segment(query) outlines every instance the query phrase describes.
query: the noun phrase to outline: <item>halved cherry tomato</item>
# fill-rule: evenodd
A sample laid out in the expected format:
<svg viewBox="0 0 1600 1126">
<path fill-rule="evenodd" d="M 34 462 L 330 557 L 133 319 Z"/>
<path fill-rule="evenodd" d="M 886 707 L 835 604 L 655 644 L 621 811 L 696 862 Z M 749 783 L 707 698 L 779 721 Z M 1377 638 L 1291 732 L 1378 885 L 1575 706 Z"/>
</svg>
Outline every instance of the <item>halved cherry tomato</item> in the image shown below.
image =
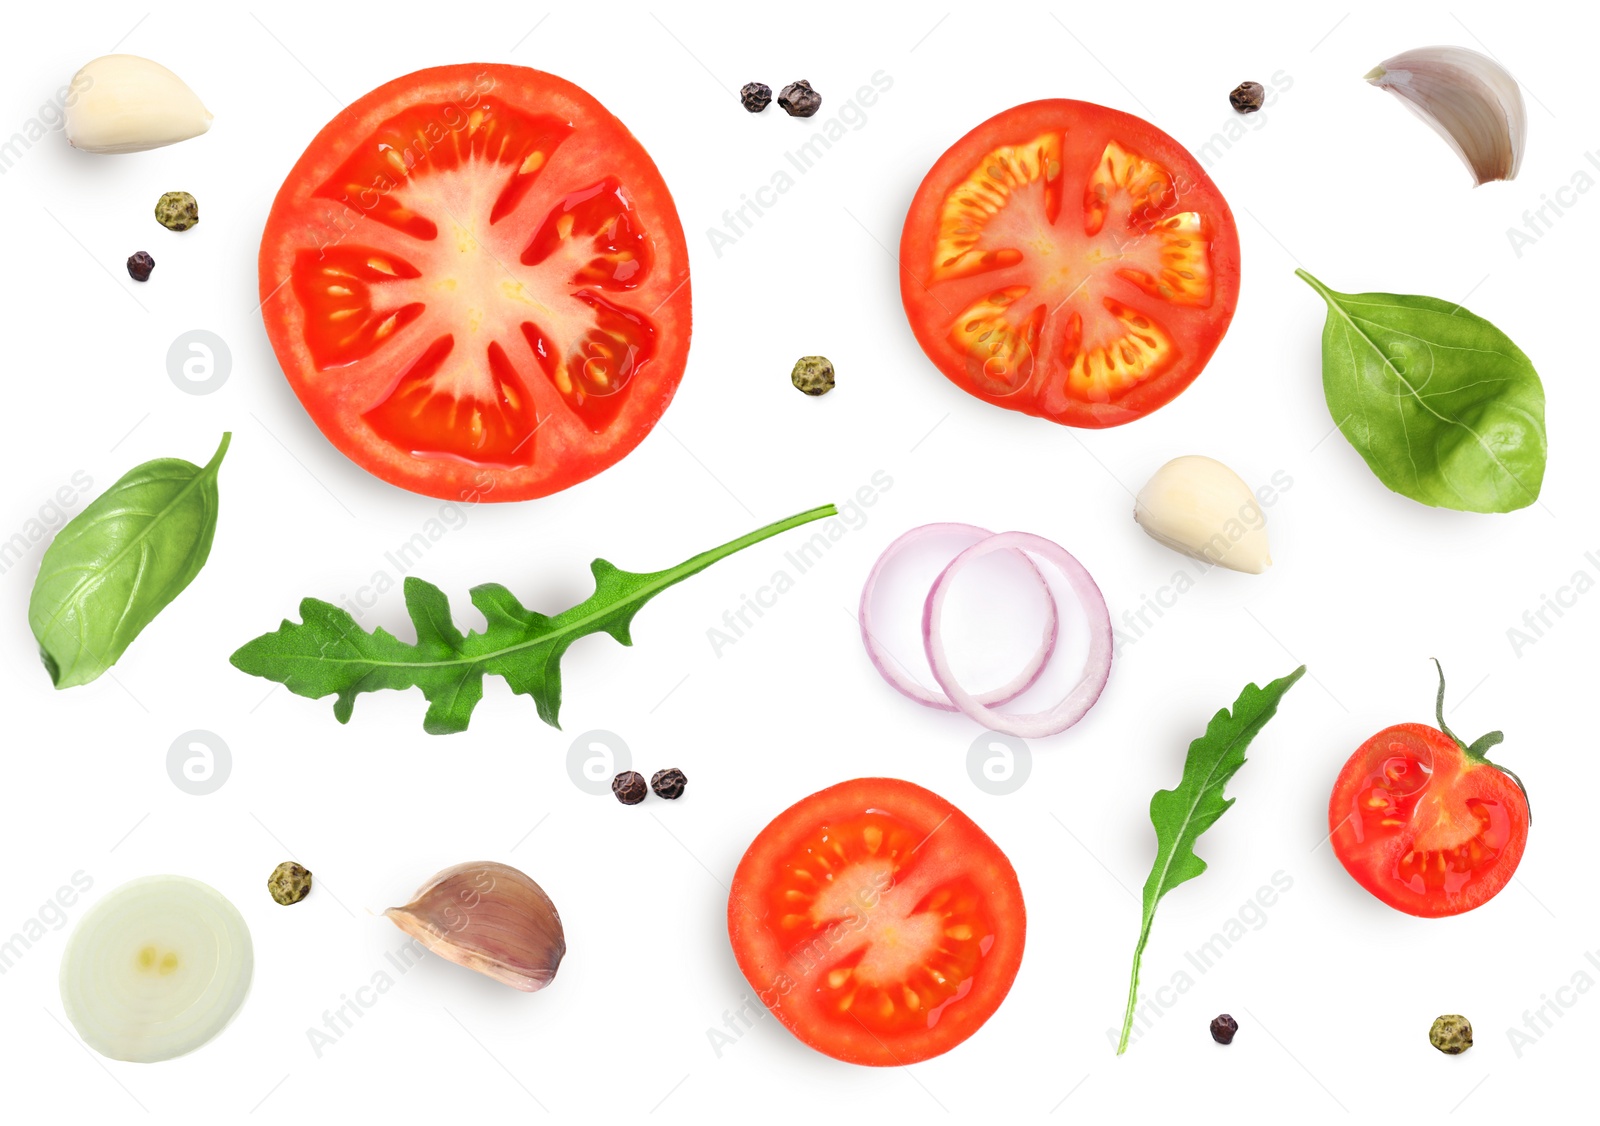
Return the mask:
<svg viewBox="0 0 1600 1126">
<path fill-rule="evenodd" d="M 516 66 L 471 64 L 419 71 L 388 83 L 350 104 L 319 133 L 290 172 L 274 202 L 262 240 L 258 270 L 263 318 L 279 363 L 315 423 L 344 454 L 381 478 L 412 491 L 453 499 L 515 500 L 541 496 L 580 482 L 619 460 L 644 438 L 668 405 L 684 370 L 690 335 L 689 269 L 684 235 L 670 195 L 650 157 L 622 124 L 582 89 L 551 75 Z"/>
<path fill-rule="evenodd" d="M 1410 722 L 1384 729 L 1366 741 L 1347 761 L 1334 786 L 1328 811 L 1332 845 L 1341 863 L 1357 882 L 1386 904 L 1415 916 L 1436 917 L 1458 914 L 1481 905 L 1506 887 L 1522 858 L 1531 820 L 1526 794 L 1512 775 L 1485 759 L 1483 751 L 1498 740 L 1498 733 L 1466 748 L 1442 722 L 1442 673 L 1440 729 Z"/>
<path fill-rule="evenodd" d="M 991 1016 L 1008 992 L 1020 965 L 1027 925 L 1017 874 L 999 847 L 959 810 L 939 796 L 903 780 L 871 778 L 845 782 L 811 795 L 779 815 L 754 841 L 736 869 L 729 901 L 729 932 L 737 962 L 761 1000 L 804 1044 L 851 1063 L 885 1066 L 913 1063 L 948 1051 L 969 1037 Z"/>
<path fill-rule="evenodd" d="M 912 200 L 900 248 L 902 299 L 913 330 L 925 353 L 952 382 L 985 401 L 1076 427 L 1107 427 L 1127 423 L 1160 407 L 1182 392 L 1203 370 L 1231 321 L 1239 294 L 1239 247 L 1233 216 L 1220 192 L 1189 152 L 1165 133 L 1137 117 L 1086 102 L 1047 99 L 1014 107 L 984 122 L 951 147 L 930 170 Z"/>
</svg>

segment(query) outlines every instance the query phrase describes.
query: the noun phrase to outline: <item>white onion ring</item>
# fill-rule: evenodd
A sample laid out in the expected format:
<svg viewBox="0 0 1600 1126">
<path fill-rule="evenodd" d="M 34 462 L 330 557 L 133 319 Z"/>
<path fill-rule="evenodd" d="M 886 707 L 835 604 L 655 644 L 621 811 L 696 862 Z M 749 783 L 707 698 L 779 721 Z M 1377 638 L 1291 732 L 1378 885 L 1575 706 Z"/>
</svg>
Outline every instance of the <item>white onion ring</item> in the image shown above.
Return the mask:
<svg viewBox="0 0 1600 1126">
<path fill-rule="evenodd" d="M 964 550 L 951 561 L 933 584 L 924 607 L 923 624 L 924 645 L 936 681 L 963 713 L 991 730 L 1025 739 L 1035 739 L 1060 733 L 1079 721 L 1098 699 L 1108 680 L 1113 654 L 1113 631 L 1104 597 L 1086 569 L 1065 549 L 1041 536 L 1020 532 L 1007 532 L 991 536 Z M 938 633 L 944 605 L 953 578 L 967 563 L 995 551 L 1020 550 L 1041 557 L 1056 567 L 1071 586 L 1088 619 L 1090 645 L 1083 675 L 1066 697 L 1045 712 L 1009 713 L 994 710 L 959 685 Z"/>
<path fill-rule="evenodd" d="M 888 545 L 870 571 L 862 591 L 858 618 L 863 642 L 872 665 L 889 684 L 904 695 L 926 706 L 952 712 L 963 710 L 947 696 L 933 691 L 918 683 L 900 670 L 904 667 L 879 645 L 871 625 L 871 603 L 880 574 L 892 558 L 905 548 L 933 535 L 964 534 L 974 536 L 979 544 L 995 534 L 987 529 L 964 523 L 949 522 L 928 524 L 911 529 Z M 1019 550 L 1019 555 L 1034 573 L 1049 605 L 1048 617 L 1039 647 L 1022 670 L 1010 682 L 971 697 L 983 705 L 998 705 L 1007 703 L 1021 695 L 1035 684 L 1055 652 L 1059 630 L 1058 608 L 1048 584 L 1030 557 Z"/>
<path fill-rule="evenodd" d="M 246 1000 L 253 974 L 253 947 L 247 924 L 233 904 L 209 885 L 185 877 L 164 875 L 136 879 L 106 894 L 86 912 L 72 933 L 62 958 L 59 987 L 66 1015 L 89 1047 L 109 1058 L 132 1062 L 157 1062 L 183 1055 L 206 1044 L 226 1027 Z"/>
</svg>

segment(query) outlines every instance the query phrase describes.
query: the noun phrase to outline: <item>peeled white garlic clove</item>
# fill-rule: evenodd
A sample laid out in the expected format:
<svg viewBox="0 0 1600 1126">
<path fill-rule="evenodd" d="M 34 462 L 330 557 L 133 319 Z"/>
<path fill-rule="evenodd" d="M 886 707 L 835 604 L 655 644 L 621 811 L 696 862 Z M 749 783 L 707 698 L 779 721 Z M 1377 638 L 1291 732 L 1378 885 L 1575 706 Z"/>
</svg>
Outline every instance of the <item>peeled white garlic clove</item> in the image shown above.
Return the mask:
<svg viewBox="0 0 1600 1126">
<path fill-rule="evenodd" d="M 566 952 L 563 927 L 557 909 L 540 886 L 518 869 L 492 862 L 474 862 L 443 870 L 419 890 L 410 904 L 383 912 L 402 930 L 421 941 L 433 953 L 523 991 L 534 992 L 551 983 Z"/>
<path fill-rule="evenodd" d="M 1190 455 L 1173 459 L 1157 470 L 1137 496 L 1134 518 L 1149 535 L 1169 547 L 1202 561 L 1257 575 L 1271 565 L 1264 515 L 1254 494 L 1242 479 L 1227 466 L 1209 457 Z"/>
<path fill-rule="evenodd" d="M 153 61 L 135 55 L 115 54 L 93 59 L 74 75 L 65 104 L 65 133 L 70 144 L 82 150 L 97 153 L 126 153 L 158 148 L 198 136 L 209 130 L 213 118 L 196 95 L 178 76 Z"/>
<path fill-rule="evenodd" d="M 1514 78 L 1497 61 L 1471 50 L 1453 46 L 1436 46 L 1410 50 L 1385 61 L 1364 76 L 1369 83 L 1395 94 L 1417 115 L 1442 136 L 1473 173 L 1476 186 L 1489 181 L 1515 179 L 1522 160 L 1527 129 L 1527 116 L 1520 90 Z"/>
</svg>

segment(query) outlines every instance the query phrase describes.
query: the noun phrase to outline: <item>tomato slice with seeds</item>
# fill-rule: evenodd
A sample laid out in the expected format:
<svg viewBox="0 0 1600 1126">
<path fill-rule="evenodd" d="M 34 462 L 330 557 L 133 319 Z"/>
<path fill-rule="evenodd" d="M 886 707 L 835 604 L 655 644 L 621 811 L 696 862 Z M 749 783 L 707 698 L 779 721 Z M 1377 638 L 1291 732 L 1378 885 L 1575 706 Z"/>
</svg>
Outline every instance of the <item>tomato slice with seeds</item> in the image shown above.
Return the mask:
<svg viewBox="0 0 1600 1126">
<path fill-rule="evenodd" d="M 997 845 L 961 811 L 934 793 L 903 780 L 871 778 L 845 782 L 812 795 L 780 814 L 754 841 L 736 869 L 727 910 L 730 936 L 738 965 L 763 1002 L 804 1044 L 851 1063 L 882 1066 L 913 1063 L 946 1052 L 976 1032 L 1006 997 L 1020 965 L 1026 929 L 1025 909 L 1016 873 Z"/>
<path fill-rule="evenodd" d="M 685 367 L 691 327 L 688 257 L 683 232 L 670 194 L 648 154 L 620 122 L 582 89 L 551 75 L 516 66 L 470 64 L 419 71 L 388 83 L 351 104 L 319 133 L 286 178 L 269 215 L 258 263 L 263 318 L 280 366 L 318 427 L 348 457 L 383 479 L 412 491 L 450 499 L 518 500 L 550 494 L 596 474 L 635 448 L 666 409 Z"/>
<path fill-rule="evenodd" d="M 1518 783 L 1498 766 L 1474 758 L 1444 731 L 1410 722 L 1388 728 L 1371 737 L 1345 763 L 1330 798 L 1329 821 L 1334 851 L 1350 875 L 1384 903 L 1415 916 L 1434 917 L 1458 914 L 1479 906 L 1504 889 L 1521 861 L 1530 822 L 1528 802 Z"/>
<path fill-rule="evenodd" d="M 1191 154 L 1168 135 L 1139 118 L 1087 102 L 1048 100 L 1019 105 L 983 123 L 947 150 L 922 181 L 905 222 L 900 251 L 902 300 L 914 332 L 925 353 L 952 382 L 985 401 L 1076 427 L 1109 427 L 1132 421 L 1171 401 L 1198 376 L 1220 342 L 1232 318 L 1239 294 L 1239 248 L 1234 219 L 1222 195 Z"/>
</svg>

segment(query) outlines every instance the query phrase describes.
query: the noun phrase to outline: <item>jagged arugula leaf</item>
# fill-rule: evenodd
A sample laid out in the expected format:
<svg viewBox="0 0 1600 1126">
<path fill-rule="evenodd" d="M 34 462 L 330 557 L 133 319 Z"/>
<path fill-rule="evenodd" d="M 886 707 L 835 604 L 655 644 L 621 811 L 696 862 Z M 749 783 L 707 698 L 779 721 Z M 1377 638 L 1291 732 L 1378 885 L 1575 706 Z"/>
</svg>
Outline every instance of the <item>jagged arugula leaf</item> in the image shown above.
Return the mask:
<svg viewBox="0 0 1600 1126">
<path fill-rule="evenodd" d="M 447 597 L 437 586 L 415 577 L 404 579 L 404 596 L 417 641 L 408 644 L 383 629 L 365 632 L 345 609 L 309 597 L 300 604 L 300 623 L 284 621 L 278 630 L 254 639 L 232 654 L 231 662 L 244 672 L 281 683 L 293 693 L 310 698 L 335 696 L 334 713 L 341 724 L 350 721 L 356 697 L 365 692 L 419 688 L 429 704 L 423 726 L 431 735 L 464 732 L 482 695 L 484 675 L 501 676 L 517 694 L 532 696 L 542 721 L 557 727 L 561 696 L 560 660 L 572 643 L 583 636 L 605 632 L 624 645 L 632 645 L 630 630 L 636 612 L 656 594 L 740 550 L 800 525 L 836 514 L 836 507 L 828 504 L 764 527 L 666 570 L 650 573 L 625 572 L 602 558 L 591 563 L 596 591 L 581 603 L 552 617 L 528 609 L 502 584 L 484 584 L 470 590 L 471 601 L 486 619 L 486 630 L 464 633 L 455 625 Z"/>
<path fill-rule="evenodd" d="M 1169 890 L 1202 874 L 1208 865 L 1194 852 L 1195 841 L 1231 807 L 1234 799 L 1223 798 L 1224 786 L 1244 764 L 1246 747 L 1275 714 L 1282 697 L 1306 672 L 1305 665 L 1262 688 L 1248 683 L 1230 710 L 1217 711 L 1203 735 L 1190 744 L 1181 781 L 1176 789 L 1157 791 L 1150 802 L 1150 817 L 1156 830 L 1158 849 L 1153 868 L 1144 886 L 1141 928 L 1134 957 L 1132 977 L 1118 1054 L 1126 1050 L 1137 1002 L 1139 969 L 1157 905 Z"/>
</svg>

